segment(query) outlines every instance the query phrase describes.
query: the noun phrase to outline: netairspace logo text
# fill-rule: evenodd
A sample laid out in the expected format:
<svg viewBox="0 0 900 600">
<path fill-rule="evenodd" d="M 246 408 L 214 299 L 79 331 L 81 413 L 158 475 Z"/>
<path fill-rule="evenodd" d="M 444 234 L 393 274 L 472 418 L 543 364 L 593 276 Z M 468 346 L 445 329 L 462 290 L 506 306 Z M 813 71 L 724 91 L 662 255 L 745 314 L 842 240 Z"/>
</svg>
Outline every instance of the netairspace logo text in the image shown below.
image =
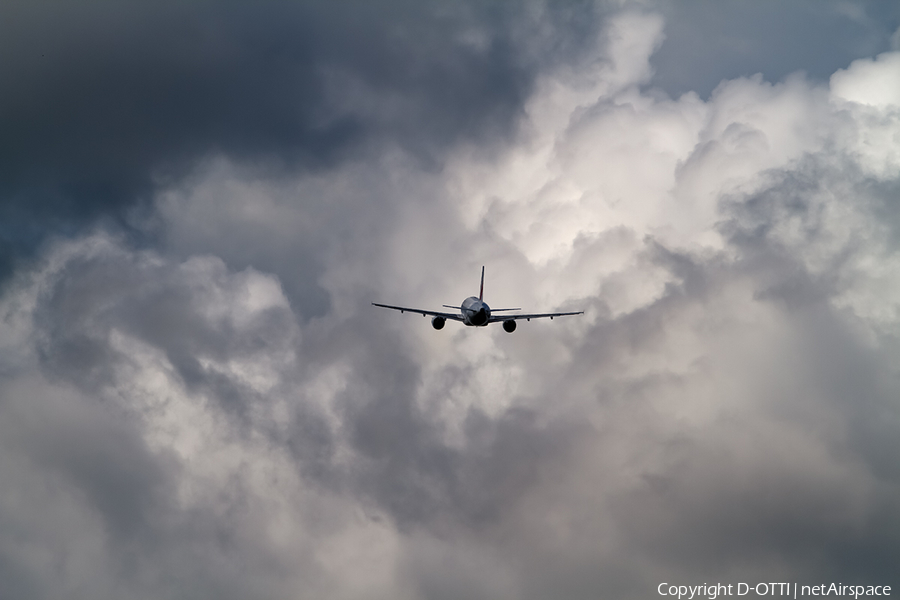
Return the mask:
<svg viewBox="0 0 900 600">
<path fill-rule="evenodd" d="M 713 600 L 721 596 L 745 596 L 752 594 L 759 596 L 786 596 L 796 598 L 803 596 L 839 596 L 857 598 L 864 596 L 890 596 L 891 586 L 877 585 L 846 585 L 839 583 L 812 585 L 799 585 L 795 583 L 784 582 L 748 584 L 749 583 L 725 584 L 675 585 L 664 582 L 658 586 L 657 590 L 660 596 L 671 596 L 679 599 L 707 598 Z"/>
</svg>

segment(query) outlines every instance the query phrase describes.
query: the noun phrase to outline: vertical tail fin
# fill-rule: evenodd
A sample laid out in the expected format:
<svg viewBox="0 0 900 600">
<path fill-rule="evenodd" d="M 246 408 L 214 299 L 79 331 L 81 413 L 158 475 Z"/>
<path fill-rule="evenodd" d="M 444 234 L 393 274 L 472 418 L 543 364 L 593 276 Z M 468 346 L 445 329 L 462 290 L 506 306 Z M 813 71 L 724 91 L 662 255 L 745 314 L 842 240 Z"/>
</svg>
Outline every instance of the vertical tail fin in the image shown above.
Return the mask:
<svg viewBox="0 0 900 600">
<path fill-rule="evenodd" d="M 484 266 L 482 267 L 481 282 L 479 297 L 479 301 L 483 300 L 483 296 L 484 276 Z"/>
</svg>

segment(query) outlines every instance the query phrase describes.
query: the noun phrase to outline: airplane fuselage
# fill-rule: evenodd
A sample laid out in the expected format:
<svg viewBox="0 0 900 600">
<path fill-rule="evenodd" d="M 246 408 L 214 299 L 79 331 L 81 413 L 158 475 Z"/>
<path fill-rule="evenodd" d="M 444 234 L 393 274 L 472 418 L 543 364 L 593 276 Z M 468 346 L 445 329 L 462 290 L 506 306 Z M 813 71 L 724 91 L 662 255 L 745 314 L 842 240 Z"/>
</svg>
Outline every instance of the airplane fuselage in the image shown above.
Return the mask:
<svg viewBox="0 0 900 600">
<path fill-rule="evenodd" d="M 373 305 L 402 312 L 410 312 L 432 317 L 432 325 L 434 329 L 439 330 L 443 328 L 447 320 L 462 322 L 465 326 L 484 327 L 493 322 L 502 322 L 503 329 L 508 333 L 514 332 L 517 327 L 517 320 L 527 320 L 545 318 L 553 319 L 553 317 L 583 314 L 583 311 L 560 312 L 554 313 L 535 313 L 527 314 L 517 313 L 506 315 L 492 315 L 491 309 L 487 303 L 483 301 L 484 283 L 484 267 L 482 267 L 481 284 L 479 297 L 471 296 L 463 301 L 460 306 L 443 305 L 444 308 L 457 309 L 460 313 L 451 313 L 375 303 Z M 519 311 L 521 308 L 498 308 L 493 311 L 500 314 L 506 311 Z"/>
<path fill-rule="evenodd" d="M 468 326 L 486 326 L 490 321 L 491 311 L 488 304 L 476 297 L 472 296 L 465 299 L 460 306 L 464 324 Z"/>
</svg>

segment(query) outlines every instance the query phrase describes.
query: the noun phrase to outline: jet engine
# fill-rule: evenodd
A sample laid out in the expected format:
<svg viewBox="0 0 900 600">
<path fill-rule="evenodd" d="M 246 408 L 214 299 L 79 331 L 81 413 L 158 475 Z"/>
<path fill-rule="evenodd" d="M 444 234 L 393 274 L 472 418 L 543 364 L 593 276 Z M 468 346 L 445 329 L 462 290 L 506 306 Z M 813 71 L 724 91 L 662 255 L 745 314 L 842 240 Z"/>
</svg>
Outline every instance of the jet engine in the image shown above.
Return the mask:
<svg viewBox="0 0 900 600">
<path fill-rule="evenodd" d="M 511 319 L 512 320 L 507 320 L 503 321 L 503 328 L 507 333 L 511 333 L 515 331 L 517 326 L 516 321 Z"/>
<path fill-rule="evenodd" d="M 445 324 L 445 318 L 443 317 L 437 316 L 432 319 L 432 325 L 434 329 L 439 330 L 443 328 Z"/>
</svg>

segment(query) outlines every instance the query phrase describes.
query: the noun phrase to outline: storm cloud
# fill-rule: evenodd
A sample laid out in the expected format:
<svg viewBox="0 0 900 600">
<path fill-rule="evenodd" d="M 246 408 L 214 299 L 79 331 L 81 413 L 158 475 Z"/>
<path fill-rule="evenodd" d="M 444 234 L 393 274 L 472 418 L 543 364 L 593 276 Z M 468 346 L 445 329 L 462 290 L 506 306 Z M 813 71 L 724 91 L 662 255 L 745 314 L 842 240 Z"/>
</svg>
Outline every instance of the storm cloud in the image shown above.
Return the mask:
<svg viewBox="0 0 900 600">
<path fill-rule="evenodd" d="M 663 583 L 689 584 L 773 581 L 896 586 L 900 546 L 900 253 L 900 57 L 896 44 L 900 15 L 876 4 L 798 3 L 759 11 L 721 2 L 694 25 L 692 8 L 670 3 L 396 3 L 190 4 L 6 4 L 1 70 L 12 84 L 2 103 L 0 181 L 7 261 L 0 315 L 0 598 L 647 598 Z M 372 308 L 371 301 L 430 308 L 456 303 L 476 290 L 480 265 L 486 265 L 485 297 L 493 306 L 586 311 L 583 316 L 523 323 L 515 333 L 448 326 L 436 332 L 425 318 Z M 801 21 L 811 26 L 796 36 L 823 51 L 776 59 L 799 42 L 765 26 Z M 702 45 L 708 23 L 723 24 Z"/>
</svg>

